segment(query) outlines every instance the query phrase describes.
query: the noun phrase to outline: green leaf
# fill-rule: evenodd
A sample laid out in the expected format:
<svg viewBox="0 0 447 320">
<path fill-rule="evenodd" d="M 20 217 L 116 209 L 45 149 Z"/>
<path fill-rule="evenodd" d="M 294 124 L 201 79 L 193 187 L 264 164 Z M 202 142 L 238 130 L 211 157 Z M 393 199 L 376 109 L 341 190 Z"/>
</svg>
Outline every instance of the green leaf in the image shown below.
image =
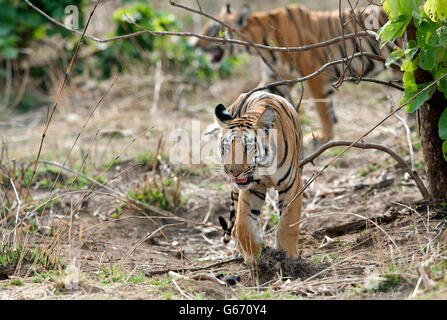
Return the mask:
<svg viewBox="0 0 447 320">
<path fill-rule="evenodd" d="M 413 11 L 417 10 L 417 9 L 418 4 L 416 3 L 421 1 L 409 0 L 400 0 L 399 2 L 398 0 L 399 6 L 399 14 L 404 13 L 407 15 L 411 16 Z"/>
<path fill-rule="evenodd" d="M 36 28 L 33 32 L 33 38 L 36 39 L 41 39 L 45 34 L 45 28 L 43 27 L 38 27 L 40 28 Z"/>
<path fill-rule="evenodd" d="M 437 36 L 439 40 L 439 45 L 444 48 L 447 48 L 447 26 L 440 26 L 436 31 Z"/>
<path fill-rule="evenodd" d="M 421 22 L 417 28 L 416 35 L 417 41 L 419 45 L 422 49 L 430 49 L 434 47 L 437 47 L 438 45 L 439 40 L 436 31 L 438 27 L 437 24 L 432 23 L 423 21 L 421 21 Z"/>
<path fill-rule="evenodd" d="M 428 50 L 421 50 L 420 54 L 419 55 L 419 66 L 424 70 L 430 71 L 433 68 L 435 60 L 436 50 L 434 49 L 430 49 Z"/>
<path fill-rule="evenodd" d="M 406 112 L 411 113 L 415 111 L 420 107 L 428 100 L 429 100 L 436 90 L 436 86 L 432 86 L 431 88 L 418 95 L 416 98 L 406 105 Z M 417 90 L 419 91 L 407 92 L 405 91 L 402 97 L 401 102 L 402 104 L 405 103 L 411 99 L 419 93 L 421 91 Z"/>
<path fill-rule="evenodd" d="M 407 45 L 407 49 L 417 49 L 419 48 L 417 42 L 414 40 L 409 40 Z"/>
<path fill-rule="evenodd" d="M 427 0 L 424 6 L 424 10 L 426 14 L 430 17 L 430 19 L 436 22 L 439 21 L 443 22 L 443 21 L 447 20 L 447 1 L 445 0 Z"/>
<path fill-rule="evenodd" d="M 0 57 L 4 57 L 6 59 L 16 59 L 18 55 L 19 51 L 17 48 L 9 47 L 7 47 L 0 51 Z"/>
<path fill-rule="evenodd" d="M 447 141 L 444 141 L 442 147 L 443 156 L 446 162 L 447 160 Z"/>
<path fill-rule="evenodd" d="M 405 90 L 405 92 L 416 92 L 418 89 L 417 85 L 415 81 L 414 72 L 412 71 L 405 71 L 403 77 L 403 82 Z"/>
<path fill-rule="evenodd" d="M 12 27 L 11 25 L 7 25 L 2 23 L 1 25 L 0 23 L 0 37 L 2 37 L 7 36 L 10 32 L 11 34 Z"/>
<path fill-rule="evenodd" d="M 404 49 L 400 49 L 392 52 L 387 59 L 385 63 L 386 67 L 388 67 L 393 63 L 402 58 L 405 54 L 405 50 Z"/>
<path fill-rule="evenodd" d="M 447 108 L 445 108 L 445 109 L 441 115 L 438 125 L 439 131 L 439 137 L 443 140 L 447 140 Z"/>
<path fill-rule="evenodd" d="M 401 67 L 401 70 L 406 72 L 409 71 L 414 71 L 418 68 L 419 64 L 419 57 L 417 57 L 413 60 L 409 58 L 406 58 L 403 63 Z"/>
<path fill-rule="evenodd" d="M 438 90 L 444 93 L 444 96 L 447 100 L 447 78 L 445 78 L 441 79 L 438 83 Z"/>
<path fill-rule="evenodd" d="M 398 18 L 398 0 L 388 0 L 384 2 L 383 6 L 385 10 L 388 15 L 390 20 L 394 20 Z"/>
<path fill-rule="evenodd" d="M 419 47 L 415 46 L 417 47 L 412 47 L 411 49 L 407 49 L 405 51 L 405 58 L 401 66 L 401 70 L 404 71 L 412 71 L 416 70 L 419 65 L 419 58 L 417 57 L 413 61 L 414 55 L 418 52 L 419 48 Z M 409 48 L 410 48 L 411 40 L 408 45 Z"/>
<path fill-rule="evenodd" d="M 393 41 L 397 38 L 401 37 L 412 18 L 413 17 L 409 16 L 402 15 L 396 20 L 389 20 L 383 27 L 378 30 L 378 37 L 383 41 Z"/>
<path fill-rule="evenodd" d="M 447 100 L 447 77 L 445 77 L 438 82 L 438 89 L 439 91 L 444 93 L 444 95 L 446 98 Z M 434 78 L 437 79 L 441 77 L 447 73 L 447 67 L 439 67 L 441 68 L 437 68 L 434 73 Z"/>
<path fill-rule="evenodd" d="M 416 19 L 418 21 L 424 19 L 418 11 L 414 10 L 413 9 L 412 16 L 412 17 Z"/>
</svg>

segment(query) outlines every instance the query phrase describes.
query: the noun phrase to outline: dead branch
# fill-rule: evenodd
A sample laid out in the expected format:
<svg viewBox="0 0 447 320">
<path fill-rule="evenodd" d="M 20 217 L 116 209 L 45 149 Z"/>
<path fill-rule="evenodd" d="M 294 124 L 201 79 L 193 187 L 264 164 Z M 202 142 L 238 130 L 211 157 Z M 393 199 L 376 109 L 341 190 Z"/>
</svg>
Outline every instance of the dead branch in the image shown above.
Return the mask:
<svg viewBox="0 0 447 320">
<path fill-rule="evenodd" d="M 321 228 L 313 232 L 312 235 L 315 238 L 320 240 L 324 238 L 324 236 L 328 236 L 332 238 L 341 236 L 350 233 L 357 231 L 366 229 L 366 227 L 375 227 L 367 220 L 359 220 L 332 227 Z M 389 214 L 387 213 L 374 219 L 378 225 L 383 224 L 387 224 L 393 221 L 399 216 L 399 212 L 396 210 L 392 210 Z"/>
<path fill-rule="evenodd" d="M 361 81 L 376 83 L 391 87 L 401 91 L 402 91 L 406 90 L 401 86 L 392 82 L 393 81 L 385 81 L 373 78 L 362 77 L 360 80 Z M 347 77 L 349 78 L 345 78 L 344 81 L 356 81 L 356 82 L 360 79 L 352 77 Z"/>
<path fill-rule="evenodd" d="M 196 280 L 206 280 L 214 282 L 220 285 L 222 285 L 226 286 L 227 284 L 225 281 L 221 280 L 216 277 L 212 275 L 203 273 L 199 273 L 192 276 L 191 279 Z"/>
<path fill-rule="evenodd" d="M 243 258 L 241 257 L 237 257 L 239 258 L 234 258 L 215 263 L 207 266 L 202 267 L 188 268 L 179 267 L 177 268 L 173 268 L 158 270 L 154 270 L 146 272 L 146 276 L 150 277 L 157 274 L 161 274 L 168 273 L 171 271 L 177 272 L 196 271 L 205 270 L 223 265 L 234 262 L 242 262 Z"/>
<path fill-rule="evenodd" d="M 416 184 L 424 199 L 429 199 L 429 194 L 424 184 L 417 173 L 411 169 L 408 165 L 399 155 L 389 148 L 378 144 L 361 143 L 349 141 L 332 141 L 322 146 L 317 150 L 313 153 L 301 161 L 300 160 L 299 166 L 302 167 L 309 162 L 313 163 L 314 159 L 322 153 L 328 149 L 333 147 L 340 146 L 348 146 L 363 149 L 374 149 L 385 152 L 395 159 L 404 170 L 412 177 Z"/>
<path fill-rule="evenodd" d="M 430 274 L 429 266 L 430 260 L 425 262 L 418 265 L 417 270 L 424 285 L 425 292 L 426 291 L 431 291 L 433 290 L 435 286 L 435 282 L 431 279 Z"/>
</svg>

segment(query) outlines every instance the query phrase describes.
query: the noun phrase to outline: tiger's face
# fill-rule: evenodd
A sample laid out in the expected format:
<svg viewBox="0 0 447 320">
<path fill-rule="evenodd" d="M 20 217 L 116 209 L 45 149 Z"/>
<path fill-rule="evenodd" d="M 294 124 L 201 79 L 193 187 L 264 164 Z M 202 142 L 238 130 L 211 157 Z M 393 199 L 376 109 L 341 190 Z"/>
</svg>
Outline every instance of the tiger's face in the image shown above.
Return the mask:
<svg viewBox="0 0 447 320">
<path fill-rule="evenodd" d="M 224 171 L 233 181 L 235 186 L 239 189 L 248 189 L 253 181 L 253 177 L 255 173 L 256 167 L 257 148 L 256 137 L 254 130 L 235 128 L 233 129 L 223 130 L 220 142 L 221 159 L 223 164 Z"/>
<path fill-rule="evenodd" d="M 217 65 L 227 56 L 233 53 L 234 45 L 227 43 L 222 43 L 198 38 L 194 45 L 197 48 L 209 54 L 211 63 Z M 220 13 L 217 17 L 220 20 L 233 27 L 240 28 L 246 25 L 248 17 L 251 13 L 248 7 L 243 8 L 236 13 L 229 3 L 227 5 L 223 7 Z M 224 37 L 227 39 L 233 39 L 233 34 L 218 23 L 214 21 L 208 21 L 203 28 L 201 32 L 202 35 L 213 37 Z"/>
<path fill-rule="evenodd" d="M 217 106 L 215 111 L 216 119 L 222 129 L 220 134 L 219 143 L 219 150 L 221 160 L 225 174 L 233 181 L 235 187 L 240 190 L 244 190 L 249 189 L 254 180 L 257 178 L 258 171 L 257 170 L 258 166 L 268 162 L 271 155 L 267 152 L 269 143 L 268 135 L 266 134 L 267 130 L 272 128 L 275 120 L 275 112 L 272 110 L 267 110 L 256 118 L 256 114 L 249 117 L 233 118 L 222 104 Z"/>
</svg>

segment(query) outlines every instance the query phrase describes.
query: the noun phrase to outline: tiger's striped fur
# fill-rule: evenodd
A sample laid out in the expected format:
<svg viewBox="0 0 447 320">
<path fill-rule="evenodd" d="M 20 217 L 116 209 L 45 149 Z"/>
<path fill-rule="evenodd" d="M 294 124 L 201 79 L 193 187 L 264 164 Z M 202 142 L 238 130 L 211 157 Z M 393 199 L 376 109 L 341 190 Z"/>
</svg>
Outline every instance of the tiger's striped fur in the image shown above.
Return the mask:
<svg viewBox="0 0 447 320">
<path fill-rule="evenodd" d="M 286 208 L 286 206 L 298 192 L 302 186 L 301 172 L 298 165 L 302 150 L 302 135 L 300 123 L 297 112 L 285 98 L 266 92 L 256 92 L 249 97 L 242 107 L 239 118 L 234 116 L 237 107 L 246 94 L 242 94 L 227 110 L 223 105 L 218 105 L 215 111 L 216 119 L 220 127 L 219 149 L 224 171 L 234 181 L 231 196 L 232 203 L 230 215 L 230 223 L 228 227 L 223 217 L 219 218 L 225 231 L 224 242 L 228 243 L 232 235 L 237 241 L 244 257 L 249 260 L 257 255 L 263 247 L 262 240 L 257 229 L 257 220 L 261 212 L 265 199 L 267 189 L 273 187 L 278 191 L 279 196 L 280 220 L 276 233 L 276 247 L 285 251 L 291 257 L 296 257 L 298 252 L 297 246 L 301 208 L 301 196 Z"/>
<path fill-rule="evenodd" d="M 386 23 L 387 17 L 383 7 L 372 7 L 364 11 L 358 9 L 354 12 L 359 16 L 354 20 L 349 10 L 342 11 L 341 16 L 345 24 L 343 32 L 340 20 L 339 10 L 327 11 L 311 11 L 302 6 L 293 5 L 265 12 L 250 13 L 249 8 L 245 7 L 236 13 L 228 4 L 217 17 L 237 29 L 255 43 L 286 47 L 303 46 L 328 40 L 341 35 L 363 30 L 377 22 L 377 28 Z M 350 39 L 327 46 L 304 51 L 291 52 L 262 50 L 263 54 L 278 71 L 283 79 L 292 79 L 311 74 L 328 62 L 351 56 L 354 52 L 365 51 L 380 55 L 381 50 L 375 40 L 370 37 L 364 37 L 361 41 Z M 321 74 L 306 81 L 311 94 L 315 101 L 316 107 L 321 123 L 321 131 L 317 136 L 324 143 L 333 138 L 333 126 L 336 121 L 331 110 L 329 95 L 333 92 L 331 83 L 343 74 L 343 65 L 339 64 L 331 67 Z M 257 55 L 254 48 L 230 44 L 223 44 L 199 38 L 195 46 L 210 54 L 214 63 L 220 62 L 227 53 L 239 53 L 245 50 L 252 54 Z M 364 76 L 381 71 L 385 68 L 383 63 L 373 60 L 365 55 L 353 60 L 348 69 L 348 75 Z M 221 36 L 223 29 L 219 23 L 209 22 L 203 27 L 202 34 L 210 36 Z M 263 64 L 262 77 L 258 87 L 277 80 L 270 69 Z M 244 40 L 236 33 L 226 31 L 224 37 Z M 270 92 L 282 95 L 281 87 L 274 87 Z M 385 46 L 383 55 L 387 57 L 391 50 Z M 376 32 L 376 27 L 370 27 Z"/>
</svg>

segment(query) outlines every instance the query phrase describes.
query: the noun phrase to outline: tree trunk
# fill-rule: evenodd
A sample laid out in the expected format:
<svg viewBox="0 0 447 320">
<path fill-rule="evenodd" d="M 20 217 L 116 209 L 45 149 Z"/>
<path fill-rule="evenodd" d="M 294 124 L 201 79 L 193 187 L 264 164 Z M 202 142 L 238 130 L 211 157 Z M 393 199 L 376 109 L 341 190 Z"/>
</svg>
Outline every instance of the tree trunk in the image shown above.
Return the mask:
<svg viewBox="0 0 447 320">
<path fill-rule="evenodd" d="M 442 152 L 442 145 L 443 141 L 440 138 L 438 132 L 438 123 L 441 115 L 447 104 L 441 92 L 436 91 L 430 100 L 421 107 L 420 112 L 420 132 L 422 148 L 428 182 L 428 190 L 432 199 L 447 199 L 447 163 L 444 158 Z"/>
<path fill-rule="evenodd" d="M 432 199 L 435 200 L 447 199 L 447 163 L 444 158 L 442 152 L 442 141 L 439 136 L 438 129 L 438 125 L 441 114 L 447 105 L 447 101 L 442 93 L 437 90 L 431 98 L 419 108 L 420 121 L 420 125 L 419 129 L 424 160 L 428 183 L 428 190 Z M 433 81 L 433 77 L 428 71 L 418 68 L 415 72 L 415 80 L 417 84 L 421 84 Z M 416 40 L 416 29 L 412 21 L 408 26 L 406 31 L 408 40 Z"/>
</svg>

